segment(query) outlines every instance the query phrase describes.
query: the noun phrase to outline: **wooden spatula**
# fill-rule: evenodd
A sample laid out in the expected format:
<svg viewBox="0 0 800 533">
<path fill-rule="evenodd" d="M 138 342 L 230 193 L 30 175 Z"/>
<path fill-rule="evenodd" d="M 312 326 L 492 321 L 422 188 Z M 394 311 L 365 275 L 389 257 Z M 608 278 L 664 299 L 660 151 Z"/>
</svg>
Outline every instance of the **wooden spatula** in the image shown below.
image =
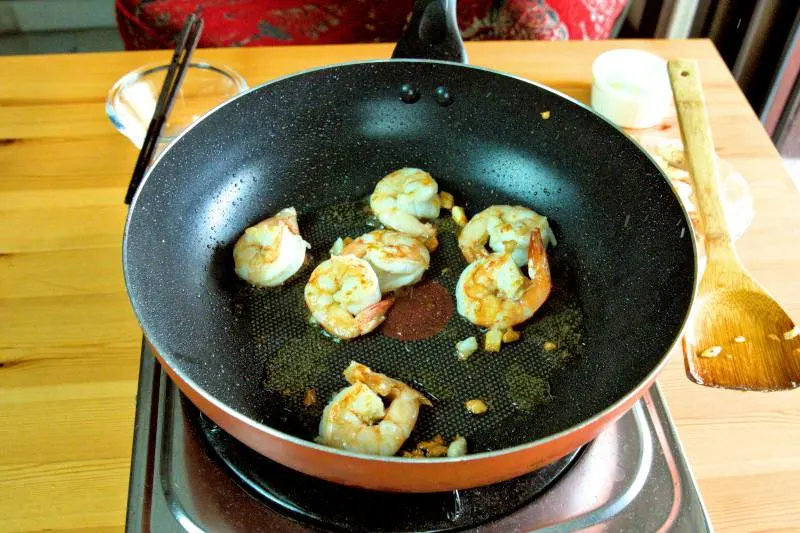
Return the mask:
<svg viewBox="0 0 800 533">
<path fill-rule="evenodd" d="M 800 386 L 800 332 L 787 314 L 765 289 L 752 279 L 739 260 L 728 232 L 719 195 L 718 166 L 705 107 L 698 67 L 694 60 L 677 59 L 667 62 L 688 166 L 695 185 L 695 193 L 704 222 L 707 263 L 683 342 L 687 374 L 692 381 L 708 386 L 745 390 L 775 390 L 790 389 Z"/>
</svg>

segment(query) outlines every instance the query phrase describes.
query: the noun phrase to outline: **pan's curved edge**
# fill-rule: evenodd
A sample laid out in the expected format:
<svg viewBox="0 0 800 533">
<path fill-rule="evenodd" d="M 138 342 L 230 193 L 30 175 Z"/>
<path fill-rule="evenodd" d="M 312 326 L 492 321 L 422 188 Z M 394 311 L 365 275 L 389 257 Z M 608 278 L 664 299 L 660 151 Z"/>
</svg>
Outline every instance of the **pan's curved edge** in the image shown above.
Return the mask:
<svg viewBox="0 0 800 533">
<path fill-rule="evenodd" d="M 543 439 L 532 443 L 498 451 L 468 455 L 456 458 L 405 459 L 400 457 L 380 457 L 348 452 L 323 446 L 275 431 L 265 432 L 261 430 L 262 426 L 230 409 L 194 388 L 164 362 L 163 357 L 154 351 L 166 372 L 184 394 L 211 420 L 242 443 L 268 458 L 300 472 L 335 483 L 364 489 L 391 492 L 431 493 L 468 489 L 497 483 L 518 477 L 543 467 L 562 458 L 596 438 L 602 430 L 622 416 L 648 391 L 652 381 L 646 382 L 638 392 L 632 395 L 616 410 L 607 412 L 586 425 L 581 431 L 565 431 L 564 437 Z"/>
<path fill-rule="evenodd" d="M 396 463 L 407 468 L 412 465 L 414 471 L 423 469 L 429 477 L 435 469 L 445 476 L 452 474 L 452 466 L 457 463 L 473 462 L 477 463 L 519 454 L 536 457 L 536 452 L 541 452 L 543 462 L 528 463 L 515 458 L 510 461 L 524 464 L 523 470 L 511 468 L 517 473 L 507 478 L 523 474 L 555 460 L 593 439 L 605 426 L 618 418 L 634 404 L 654 382 L 680 341 L 688 324 L 699 286 L 697 242 L 688 213 L 674 186 L 651 155 L 647 152 L 627 133 L 583 103 L 548 86 L 514 75 L 487 68 L 441 61 L 417 59 L 378 59 L 367 61 L 355 61 L 312 68 L 277 78 L 254 87 L 213 108 L 177 136 L 162 152 L 149 168 L 131 202 L 123 232 L 123 273 L 127 288 L 129 279 L 128 266 L 127 241 L 132 218 L 141 192 L 158 164 L 170 151 L 172 147 L 207 117 L 224 107 L 253 92 L 288 79 L 327 69 L 368 64 L 397 63 L 427 63 L 453 68 L 472 69 L 517 80 L 537 87 L 560 97 L 589 112 L 621 133 L 648 158 L 667 183 L 682 211 L 688 227 L 693 250 L 695 277 L 686 315 L 673 341 L 658 363 L 634 389 L 605 409 L 580 423 L 539 440 L 500 450 L 472 454 L 459 458 L 433 458 L 422 460 L 397 457 L 378 457 L 331 448 L 298 438 L 262 424 L 231 409 L 214 398 L 200 386 L 165 363 L 157 342 L 144 335 L 170 376 L 203 412 L 213 409 L 222 420 L 221 426 L 252 448 L 267 456 L 276 455 L 264 453 L 252 435 L 268 437 L 276 444 L 289 445 L 295 452 L 306 451 L 340 461 L 345 457 L 349 466 L 369 464 L 376 468 L 373 473 Z M 560 455 L 550 457 L 544 452 L 546 448 L 556 451 L 558 441 L 577 444 Z M 304 464 L 292 466 L 296 461 L 289 461 L 293 468 L 321 477 L 318 470 L 305 471 Z M 396 486 L 405 485 L 403 476 L 392 479 Z M 430 492 L 436 490 L 453 490 L 436 486 L 419 492 Z M 130 297 L 134 313 L 141 324 L 138 310 Z M 389 486 L 371 487 L 386 490 L 398 490 Z M 346 480 L 331 479 L 336 482 L 348 484 Z M 245 429 L 251 433 L 250 437 L 240 430 Z M 495 474 L 492 482 L 501 481 Z M 386 471 L 398 473 L 392 468 Z M 217 417 L 210 416 L 218 423 Z"/>
</svg>

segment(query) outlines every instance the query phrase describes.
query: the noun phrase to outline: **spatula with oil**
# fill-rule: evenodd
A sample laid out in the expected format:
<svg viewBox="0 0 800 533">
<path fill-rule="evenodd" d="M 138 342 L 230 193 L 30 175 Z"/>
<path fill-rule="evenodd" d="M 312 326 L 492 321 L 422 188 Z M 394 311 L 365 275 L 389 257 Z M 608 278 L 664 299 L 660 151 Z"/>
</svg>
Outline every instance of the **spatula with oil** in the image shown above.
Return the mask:
<svg viewBox="0 0 800 533">
<path fill-rule="evenodd" d="M 673 90 L 688 167 L 695 185 L 695 192 L 705 228 L 707 263 L 683 342 L 687 374 L 692 381 L 706 386 L 759 391 L 791 389 L 800 386 L 800 331 L 788 315 L 767 291 L 750 276 L 738 258 L 728 231 L 719 197 L 718 167 L 708 121 L 697 63 L 693 60 L 675 59 L 668 62 L 668 71 Z"/>
</svg>

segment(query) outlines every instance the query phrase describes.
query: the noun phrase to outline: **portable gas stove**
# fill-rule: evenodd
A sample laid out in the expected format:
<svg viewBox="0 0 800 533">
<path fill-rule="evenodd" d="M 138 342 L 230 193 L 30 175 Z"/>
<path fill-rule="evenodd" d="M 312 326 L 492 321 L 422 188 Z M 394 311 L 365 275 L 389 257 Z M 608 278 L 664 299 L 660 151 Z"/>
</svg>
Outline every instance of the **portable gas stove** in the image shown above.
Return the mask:
<svg viewBox="0 0 800 533">
<path fill-rule="evenodd" d="M 711 531 L 711 525 L 657 384 L 630 411 L 584 448 L 534 473 L 488 487 L 435 494 L 391 494 L 344 487 L 298 473 L 261 456 L 232 438 L 200 413 L 179 391 L 166 375 L 145 344 L 142 350 L 126 526 L 126 531 L 248 532 L 359 531 L 461 531 L 508 532 L 593 530 L 622 531 Z"/>
</svg>

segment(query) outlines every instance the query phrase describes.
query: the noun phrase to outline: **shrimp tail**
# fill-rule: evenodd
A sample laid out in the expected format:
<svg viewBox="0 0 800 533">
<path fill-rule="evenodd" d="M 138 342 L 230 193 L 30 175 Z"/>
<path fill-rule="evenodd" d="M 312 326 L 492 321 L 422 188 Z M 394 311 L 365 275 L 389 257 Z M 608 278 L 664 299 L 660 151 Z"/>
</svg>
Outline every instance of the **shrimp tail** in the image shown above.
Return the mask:
<svg viewBox="0 0 800 533">
<path fill-rule="evenodd" d="M 549 265 L 543 241 L 541 237 L 539 228 L 532 230 L 530 237 L 528 256 L 528 273 L 531 280 L 531 284 L 530 289 L 526 290 L 525 297 L 526 304 L 534 311 L 540 307 L 548 297 L 552 287 L 552 283 Z"/>
<path fill-rule="evenodd" d="M 362 335 L 371 332 L 381 324 L 385 320 L 387 312 L 394 302 L 394 298 L 387 298 L 365 308 L 356 315 L 355 319 L 358 329 Z"/>
<path fill-rule="evenodd" d="M 365 365 L 352 360 L 343 373 L 348 383 L 353 384 L 357 382 L 364 382 L 367 376 L 372 373 L 371 369 Z"/>
<path fill-rule="evenodd" d="M 352 360 L 349 365 L 344 371 L 345 379 L 351 384 L 361 383 L 367 385 L 372 391 L 381 396 L 386 397 L 391 394 L 396 381 L 381 374 L 373 371 L 365 365 Z"/>
<path fill-rule="evenodd" d="M 420 404 L 423 405 L 430 407 L 433 407 L 433 403 L 426 397 L 421 393 L 417 392 L 417 398 Z"/>
<path fill-rule="evenodd" d="M 352 360 L 344 372 L 344 376 L 351 385 L 359 382 L 366 385 L 377 394 L 381 396 L 393 399 L 402 392 L 408 393 L 413 392 L 415 398 L 420 404 L 432 407 L 432 402 L 424 395 L 404 383 L 377 372 L 375 372 L 365 365 Z"/>
</svg>

